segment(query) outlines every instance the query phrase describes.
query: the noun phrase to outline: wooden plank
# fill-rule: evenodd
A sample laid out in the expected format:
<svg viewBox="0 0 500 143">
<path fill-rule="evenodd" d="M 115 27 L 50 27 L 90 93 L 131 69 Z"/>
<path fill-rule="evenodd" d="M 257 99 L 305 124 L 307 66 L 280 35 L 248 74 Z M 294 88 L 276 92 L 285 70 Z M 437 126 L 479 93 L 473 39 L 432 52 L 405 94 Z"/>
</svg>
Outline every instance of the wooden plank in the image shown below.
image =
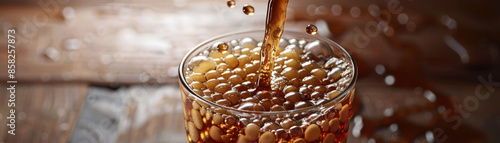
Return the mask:
<svg viewBox="0 0 500 143">
<path fill-rule="evenodd" d="M 87 94 L 88 85 L 80 83 L 48 84 L 25 84 L 21 83 L 16 85 L 15 109 L 16 113 L 16 135 L 14 136 L 7 134 L 8 127 L 6 126 L 9 107 L 2 105 L 7 105 L 9 96 L 0 96 L 0 112 L 2 116 L 0 119 L 0 142 L 17 142 L 21 143 L 36 142 L 44 143 L 63 142 L 67 142 L 73 129 L 74 125 L 79 117 L 79 114 L 85 98 Z M 0 89 L 7 89 L 6 85 L 0 84 Z"/>
</svg>

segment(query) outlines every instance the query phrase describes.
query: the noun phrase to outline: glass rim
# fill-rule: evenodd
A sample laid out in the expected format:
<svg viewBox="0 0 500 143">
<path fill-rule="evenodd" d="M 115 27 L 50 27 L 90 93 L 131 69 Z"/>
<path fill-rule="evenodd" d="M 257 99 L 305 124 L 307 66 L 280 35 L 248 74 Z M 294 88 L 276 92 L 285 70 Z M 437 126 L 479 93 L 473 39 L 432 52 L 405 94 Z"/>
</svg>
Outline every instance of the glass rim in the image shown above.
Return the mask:
<svg viewBox="0 0 500 143">
<path fill-rule="evenodd" d="M 352 78 L 349 82 L 347 88 L 343 89 L 338 95 L 331 99 L 329 99 L 325 102 L 321 104 L 315 105 L 310 106 L 298 109 L 289 110 L 281 111 L 255 111 L 241 110 L 236 108 L 223 106 L 207 100 L 203 98 L 195 92 L 191 88 L 184 77 L 185 77 L 183 69 L 188 57 L 193 54 L 198 54 L 193 52 L 211 42 L 216 42 L 220 39 L 236 35 L 247 34 L 258 32 L 264 34 L 264 30 L 246 30 L 244 31 L 234 32 L 220 35 L 205 41 L 197 45 L 187 53 L 185 55 L 180 62 L 178 70 L 179 78 L 183 87 L 191 94 L 199 101 L 210 106 L 209 108 L 213 108 L 212 107 L 224 109 L 230 112 L 234 112 L 250 114 L 268 115 L 287 114 L 301 112 L 306 112 L 316 108 L 318 109 L 324 105 L 332 104 L 330 103 L 335 102 L 341 102 L 345 97 L 348 93 L 354 87 L 358 72 L 357 65 L 354 60 L 350 53 L 345 50 L 342 46 L 332 40 L 317 34 L 313 35 L 307 34 L 303 32 L 289 31 L 284 31 L 282 35 L 295 34 L 309 36 L 317 40 L 320 40 L 328 43 L 329 42 L 338 48 L 346 54 L 352 64 L 353 68 L 352 74 Z M 340 99 L 341 101 L 336 101 Z"/>
</svg>

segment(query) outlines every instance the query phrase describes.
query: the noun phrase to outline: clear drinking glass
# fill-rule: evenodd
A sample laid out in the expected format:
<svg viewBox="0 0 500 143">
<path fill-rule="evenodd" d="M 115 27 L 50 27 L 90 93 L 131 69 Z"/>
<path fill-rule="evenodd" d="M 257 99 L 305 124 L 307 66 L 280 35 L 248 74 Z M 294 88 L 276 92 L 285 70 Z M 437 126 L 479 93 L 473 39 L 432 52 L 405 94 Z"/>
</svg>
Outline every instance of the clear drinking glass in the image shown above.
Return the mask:
<svg viewBox="0 0 500 143">
<path fill-rule="evenodd" d="M 258 40 L 263 38 L 264 31 L 260 30 L 256 31 L 240 32 L 217 37 L 199 44 L 184 57 L 179 66 L 179 79 L 183 105 L 183 112 L 187 137 L 188 142 L 292 142 L 296 143 L 303 142 L 345 142 L 347 138 L 349 125 L 349 120 L 352 116 L 351 109 L 351 103 L 354 95 L 357 72 L 356 64 L 348 52 L 336 43 L 326 38 L 316 35 L 310 35 L 304 32 L 295 32 L 285 31 L 282 36 L 283 39 L 296 39 L 297 41 L 304 40 L 308 42 L 312 42 L 318 40 L 326 43 L 333 52 L 334 57 L 345 59 L 351 68 L 350 73 L 351 78 L 339 92 L 338 90 L 338 95 L 320 104 L 298 109 L 283 111 L 252 111 L 240 110 L 220 105 L 203 98 L 194 91 L 189 85 L 185 77 L 187 73 L 188 63 L 191 59 L 209 48 L 214 44 L 218 42 L 228 42 L 248 37 Z"/>
</svg>

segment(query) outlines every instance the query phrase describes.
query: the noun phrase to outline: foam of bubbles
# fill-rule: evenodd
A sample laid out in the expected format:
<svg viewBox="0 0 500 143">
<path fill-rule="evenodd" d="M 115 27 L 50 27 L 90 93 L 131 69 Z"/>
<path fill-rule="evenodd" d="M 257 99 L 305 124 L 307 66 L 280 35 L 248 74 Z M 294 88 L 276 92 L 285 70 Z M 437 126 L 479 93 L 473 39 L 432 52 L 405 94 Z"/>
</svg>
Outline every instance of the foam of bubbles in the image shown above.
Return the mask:
<svg viewBox="0 0 500 143">
<path fill-rule="evenodd" d="M 312 42 L 306 45 L 305 48 L 304 48 L 306 52 L 310 52 L 317 58 L 327 58 L 332 56 L 333 54 L 333 52 L 329 46 L 329 45 L 322 41 L 317 40 L 317 41 Z"/>
</svg>

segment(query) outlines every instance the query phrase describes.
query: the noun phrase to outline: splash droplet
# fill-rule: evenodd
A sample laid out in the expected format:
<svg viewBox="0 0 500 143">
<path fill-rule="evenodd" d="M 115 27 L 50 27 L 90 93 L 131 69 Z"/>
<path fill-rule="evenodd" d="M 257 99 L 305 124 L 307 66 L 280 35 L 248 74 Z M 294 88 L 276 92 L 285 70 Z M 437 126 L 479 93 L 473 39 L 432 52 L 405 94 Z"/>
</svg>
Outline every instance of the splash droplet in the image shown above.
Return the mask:
<svg viewBox="0 0 500 143">
<path fill-rule="evenodd" d="M 317 27 L 315 25 L 311 24 L 309 24 L 308 26 L 307 24 L 306 31 L 306 32 L 312 35 L 315 35 L 317 32 Z"/>
<path fill-rule="evenodd" d="M 234 8 L 236 3 L 234 0 L 230 0 L 228 1 L 227 2 L 227 6 L 231 8 Z"/>
<path fill-rule="evenodd" d="M 247 15 L 251 16 L 254 15 L 255 9 L 254 11 L 254 7 L 248 4 L 245 4 L 243 8 L 243 12 Z"/>
</svg>

